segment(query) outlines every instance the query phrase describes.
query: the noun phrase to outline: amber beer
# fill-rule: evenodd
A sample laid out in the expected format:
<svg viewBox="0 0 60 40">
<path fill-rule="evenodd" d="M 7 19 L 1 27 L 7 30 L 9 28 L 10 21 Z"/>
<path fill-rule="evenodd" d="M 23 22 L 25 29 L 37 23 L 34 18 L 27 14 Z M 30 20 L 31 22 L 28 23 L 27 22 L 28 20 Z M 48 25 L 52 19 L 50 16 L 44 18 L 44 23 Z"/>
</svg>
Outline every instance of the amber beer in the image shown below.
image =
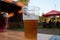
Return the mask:
<svg viewBox="0 0 60 40">
<path fill-rule="evenodd" d="M 29 11 L 29 8 L 28 10 L 28 14 L 27 11 L 26 12 L 27 8 L 24 8 L 23 11 L 23 16 L 24 26 L 25 36 L 25 40 L 37 40 L 37 33 L 38 21 L 38 16 L 32 13 L 35 13 L 36 12 L 30 11 L 32 10 Z M 29 13 L 30 12 L 31 12 L 31 14 Z"/>
<path fill-rule="evenodd" d="M 24 24 L 25 36 L 26 40 L 37 40 L 37 32 L 38 20 L 24 20 Z"/>
<path fill-rule="evenodd" d="M 23 22 L 24 20 L 24 26 L 25 36 L 25 40 L 37 40 L 37 30 L 38 24 L 38 20 L 37 15 L 35 18 L 34 16 L 36 15 L 32 15 L 30 13 L 28 17 L 26 14 L 27 18 L 25 16 L 24 18 Z"/>
</svg>

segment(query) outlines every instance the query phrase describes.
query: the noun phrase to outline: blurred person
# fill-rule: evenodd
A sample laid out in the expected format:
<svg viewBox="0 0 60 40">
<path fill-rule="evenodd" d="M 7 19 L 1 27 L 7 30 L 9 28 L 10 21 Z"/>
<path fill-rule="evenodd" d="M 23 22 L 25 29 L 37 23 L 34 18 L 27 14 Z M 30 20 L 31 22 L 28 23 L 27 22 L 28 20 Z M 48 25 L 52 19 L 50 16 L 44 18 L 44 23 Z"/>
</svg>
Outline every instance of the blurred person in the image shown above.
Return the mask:
<svg viewBox="0 0 60 40">
<path fill-rule="evenodd" d="M 56 24 L 59 29 L 60 27 L 60 21 L 56 21 L 58 22 Z"/>
<path fill-rule="evenodd" d="M 4 16 L 5 14 L 5 12 L 0 12 L 0 32 L 5 32 L 6 30 L 6 17 Z"/>
</svg>

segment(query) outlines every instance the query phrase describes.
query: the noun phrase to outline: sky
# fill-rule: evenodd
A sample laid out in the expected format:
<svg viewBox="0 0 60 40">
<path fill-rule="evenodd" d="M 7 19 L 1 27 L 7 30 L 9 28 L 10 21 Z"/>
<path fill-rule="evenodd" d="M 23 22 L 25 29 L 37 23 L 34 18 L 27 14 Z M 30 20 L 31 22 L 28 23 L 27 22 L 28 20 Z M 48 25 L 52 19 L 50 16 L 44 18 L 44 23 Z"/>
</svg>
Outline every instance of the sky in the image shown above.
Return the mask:
<svg viewBox="0 0 60 40">
<path fill-rule="evenodd" d="M 28 5 L 31 6 L 35 6 L 40 8 L 39 14 L 41 17 L 42 13 L 46 14 L 48 12 L 52 10 L 60 10 L 60 0 L 30 0 Z"/>
</svg>

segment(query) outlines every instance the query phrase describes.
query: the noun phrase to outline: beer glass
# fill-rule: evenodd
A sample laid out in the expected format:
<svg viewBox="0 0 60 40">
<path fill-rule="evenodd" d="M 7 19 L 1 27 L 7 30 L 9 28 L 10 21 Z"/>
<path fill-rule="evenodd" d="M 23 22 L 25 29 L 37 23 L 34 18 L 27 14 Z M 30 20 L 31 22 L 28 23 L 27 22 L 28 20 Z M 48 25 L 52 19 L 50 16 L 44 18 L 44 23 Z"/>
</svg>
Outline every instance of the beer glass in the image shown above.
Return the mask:
<svg viewBox="0 0 60 40">
<path fill-rule="evenodd" d="M 39 8 L 38 7 L 30 6 L 26 6 L 22 8 L 23 12 L 23 16 L 24 28 L 25 36 L 25 40 L 37 40 L 37 29 L 38 25 L 39 15 L 38 16 L 39 12 Z"/>
</svg>

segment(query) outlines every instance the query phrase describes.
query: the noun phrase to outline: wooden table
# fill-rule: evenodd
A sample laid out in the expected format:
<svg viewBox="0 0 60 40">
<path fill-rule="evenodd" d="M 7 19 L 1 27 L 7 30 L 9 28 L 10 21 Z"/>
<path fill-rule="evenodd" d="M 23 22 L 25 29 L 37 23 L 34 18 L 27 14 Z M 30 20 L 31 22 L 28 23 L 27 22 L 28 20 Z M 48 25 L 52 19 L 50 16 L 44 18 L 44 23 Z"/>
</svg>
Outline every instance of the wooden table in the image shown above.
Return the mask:
<svg viewBox="0 0 60 40">
<path fill-rule="evenodd" d="M 0 32 L 0 40 L 24 40 L 24 32 L 16 31 L 9 31 L 5 32 Z"/>
</svg>

